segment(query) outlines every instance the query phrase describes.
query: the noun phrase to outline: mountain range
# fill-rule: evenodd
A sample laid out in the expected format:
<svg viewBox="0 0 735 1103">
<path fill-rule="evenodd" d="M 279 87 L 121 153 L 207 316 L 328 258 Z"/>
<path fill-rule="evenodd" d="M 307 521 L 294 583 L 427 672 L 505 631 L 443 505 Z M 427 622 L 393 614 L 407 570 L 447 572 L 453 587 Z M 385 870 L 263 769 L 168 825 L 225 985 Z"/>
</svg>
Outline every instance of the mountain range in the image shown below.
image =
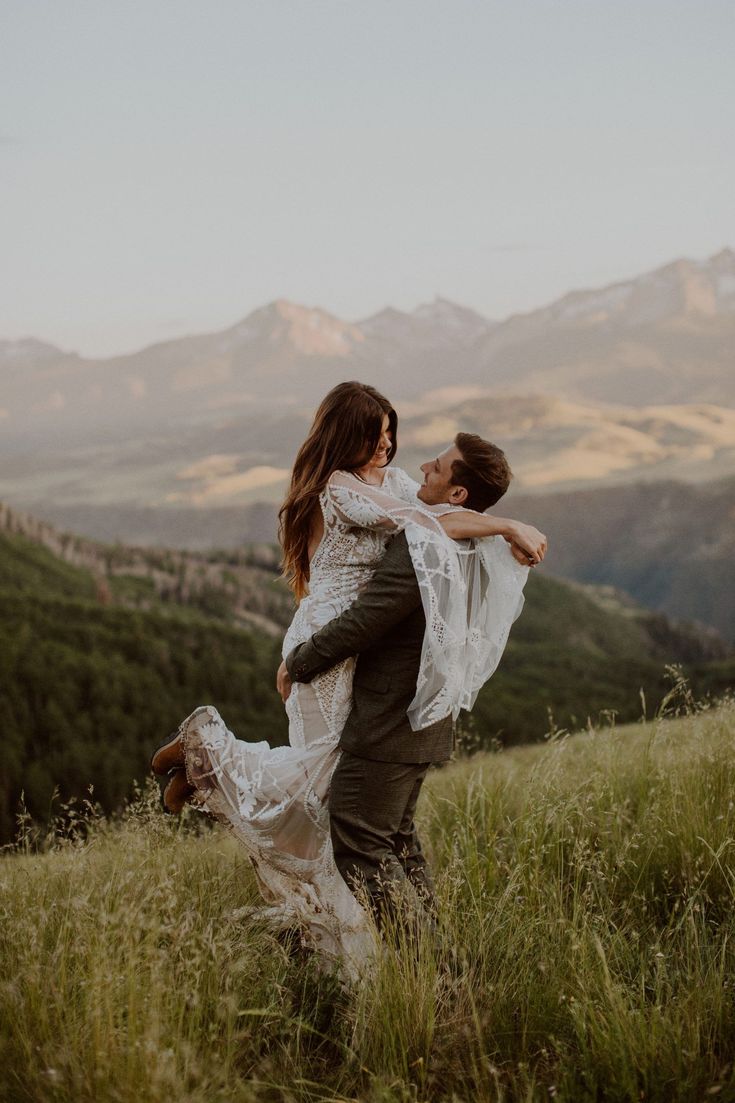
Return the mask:
<svg viewBox="0 0 735 1103">
<path fill-rule="evenodd" d="M 731 357 L 735 340 L 735 252 L 727 248 L 705 261 L 681 259 L 653 271 L 600 289 L 573 291 L 544 308 L 496 322 L 441 298 L 407 313 L 389 308 L 359 322 L 345 322 L 324 310 L 278 300 L 260 308 L 224 331 L 183 337 L 110 358 L 92 360 L 33 338 L 0 342 L 0 414 L 6 439 L 19 445 L 98 441 L 190 422 L 219 423 L 237 411 L 257 412 L 264 406 L 313 408 L 322 394 L 337 381 L 355 377 L 375 384 L 396 400 L 412 401 L 430 391 L 456 383 L 480 386 L 494 392 L 537 393 L 566 398 L 641 405 L 683 403 L 735 404 L 735 376 Z"/>
<path fill-rule="evenodd" d="M 324 311 L 278 300 L 259 309 L 226 330 L 168 341 L 125 355 L 94 361 L 33 338 L 0 342 L 0 428 L 3 444 L 0 499 L 51 522 L 101 540 L 183 547 L 202 553 L 275 538 L 275 505 L 282 497 L 290 468 L 320 396 L 339 379 L 360 378 L 381 387 L 394 399 L 400 416 L 398 463 L 414 474 L 462 428 L 493 439 L 507 451 L 515 476 L 504 510 L 540 524 L 551 536 L 548 569 L 565 577 L 620 587 L 645 604 L 675 616 L 695 617 L 735 639 L 735 609 L 721 593 L 733 547 L 732 484 L 722 479 L 735 476 L 735 253 L 728 248 L 704 261 L 682 260 L 604 288 L 571 292 L 545 308 L 496 322 L 441 298 L 407 313 L 389 308 L 358 322 L 345 322 Z"/>
</svg>

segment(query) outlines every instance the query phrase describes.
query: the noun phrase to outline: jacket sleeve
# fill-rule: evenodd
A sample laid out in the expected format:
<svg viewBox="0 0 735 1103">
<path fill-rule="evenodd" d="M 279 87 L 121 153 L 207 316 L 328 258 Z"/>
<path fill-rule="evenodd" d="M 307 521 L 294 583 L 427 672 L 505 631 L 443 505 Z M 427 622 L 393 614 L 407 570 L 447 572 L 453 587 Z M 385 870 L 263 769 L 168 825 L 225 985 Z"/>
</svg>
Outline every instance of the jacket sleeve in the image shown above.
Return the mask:
<svg viewBox="0 0 735 1103">
<path fill-rule="evenodd" d="M 284 660 L 292 681 L 309 682 L 315 676 L 344 659 L 357 654 L 373 644 L 421 605 L 421 597 L 405 534 L 401 533 L 393 539 L 375 573 L 352 605 L 340 615 L 321 628 L 308 640 L 294 648 Z"/>
</svg>

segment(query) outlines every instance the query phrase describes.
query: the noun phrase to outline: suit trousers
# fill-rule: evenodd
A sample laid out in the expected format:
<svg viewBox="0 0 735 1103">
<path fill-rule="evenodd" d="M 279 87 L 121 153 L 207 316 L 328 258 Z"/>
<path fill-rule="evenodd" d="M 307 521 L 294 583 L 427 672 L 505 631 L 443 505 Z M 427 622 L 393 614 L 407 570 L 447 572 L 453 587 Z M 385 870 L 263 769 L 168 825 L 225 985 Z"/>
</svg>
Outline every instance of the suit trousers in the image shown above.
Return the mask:
<svg viewBox="0 0 735 1103">
<path fill-rule="evenodd" d="M 433 919 L 435 915 L 434 885 L 414 823 L 414 813 L 421 788 L 430 764 L 397 763 L 368 760 L 343 750 L 332 777 L 329 796 L 330 829 L 336 865 L 344 880 L 357 896 L 365 889 L 378 925 L 383 928 L 388 917 L 394 917 L 408 905 L 416 912 L 416 904 Z"/>
</svg>

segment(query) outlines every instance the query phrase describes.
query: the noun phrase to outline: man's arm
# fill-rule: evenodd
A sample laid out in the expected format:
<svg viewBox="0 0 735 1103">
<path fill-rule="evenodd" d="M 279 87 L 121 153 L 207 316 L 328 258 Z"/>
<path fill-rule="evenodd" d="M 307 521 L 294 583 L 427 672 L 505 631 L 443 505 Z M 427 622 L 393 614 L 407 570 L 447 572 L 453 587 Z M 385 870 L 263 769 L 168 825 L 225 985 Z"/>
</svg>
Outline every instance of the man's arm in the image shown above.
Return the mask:
<svg viewBox="0 0 735 1103">
<path fill-rule="evenodd" d="M 309 682 L 315 676 L 347 657 L 358 654 L 367 647 L 373 644 L 420 605 L 421 597 L 405 536 L 401 533 L 393 539 L 371 579 L 350 607 L 315 633 L 310 639 L 294 648 L 286 658 L 285 664 L 292 681 Z"/>
</svg>

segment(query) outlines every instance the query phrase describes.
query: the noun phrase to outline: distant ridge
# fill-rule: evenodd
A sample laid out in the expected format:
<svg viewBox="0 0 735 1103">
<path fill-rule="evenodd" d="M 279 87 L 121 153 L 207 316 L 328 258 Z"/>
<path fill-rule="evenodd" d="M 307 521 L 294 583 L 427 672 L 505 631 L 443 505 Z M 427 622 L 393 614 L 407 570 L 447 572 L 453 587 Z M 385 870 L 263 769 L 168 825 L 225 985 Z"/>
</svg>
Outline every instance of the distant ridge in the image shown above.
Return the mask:
<svg viewBox="0 0 735 1103">
<path fill-rule="evenodd" d="M 242 627 L 254 627 L 272 636 L 280 636 L 292 617 L 292 599 L 282 585 L 276 585 L 279 572 L 279 555 L 268 545 L 252 546 L 239 552 L 224 553 L 219 557 L 166 548 L 155 549 L 103 543 L 58 530 L 55 526 L 0 502 L 0 539 L 5 534 L 19 536 L 48 551 L 57 560 L 90 575 L 102 604 L 112 601 L 137 608 L 147 608 L 168 601 L 206 611 L 208 607 L 227 609 L 234 623 Z"/>
<path fill-rule="evenodd" d="M 163 422 L 200 420 L 225 409 L 313 404 L 337 381 L 352 378 L 367 380 L 399 399 L 411 399 L 450 382 L 491 388 L 631 404 L 698 402 L 735 404 L 735 253 L 728 247 L 705 261 L 680 259 L 648 273 L 598 289 L 573 291 L 543 308 L 496 322 L 440 297 L 407 313 L 390 307 L 356 323 L 341 320 L 320 307 L 309 307 L 281 300 L 263 306 L 223 331 L 171 339 L 124 355 L 93 361 L 29 337 L 19 341 L 0 341 L 0 416 L 10 437 L 49 429 L 55 438 L 80 437 L 91 427 L 104 433 L 149 428 Z"/>
<path fill-rule="evenodd" d="M 114 587 L 115 579 L 138 580 L 145 585 L 137 588 L 132 604 L 139 608 L 147 587 L 150 596 L 201 609 L 203 595 L 221 594 L 221 606 L 243 626 L 257 627 L 271 635 L 280 635 L 292 620 L 294 602 L 279 577 L 280 552 L 273 545 L 263 544 L 237 549 L 199 553 L 170 548 L 146 548 L 98 542 L 60 530 L 55 526 L 0 502 L 0 534 L 17 535 L 44 549 L 61 562 L 90 574 L 98 586 L 107 581 Z M 613 586 L 600 586 L 594 575 L 592 584 L 555 580 L 553 584 L 584 595 L 584 600 L 639 624 L 654 654 L 665 639 L 672 645 L 674 657 L 697 661 L 725 658 L 732 650 L 716 630 L 701 624 L 678 622 L 643 607 L 623 592 L 616 592 Z M 727 527 L 717 541 L 723 554 L 731 554 L 735 533 L 728 532 Z M 538 584 L 543 588 L 550 584 L 541 570 Z M 734 479 L 722 485 L 723 494 L 735 485 Z M 667 493 L 675 496 L 680 488 L 671 483 Z M 127 604 L 124 586 L 120 590 L 120 603 Z M 662 490 L 653 487 L 652 496 L 660 496 Z M 582 496 L 583 510 L 591 504 Z M 533 498 L 536 513 L 542 504 Z M 640 517 L 639 524 L 644 525 L 648 518 Z M 519 504 L 528 505 L 530 501 L 521 499 Z"/>
</svg>

